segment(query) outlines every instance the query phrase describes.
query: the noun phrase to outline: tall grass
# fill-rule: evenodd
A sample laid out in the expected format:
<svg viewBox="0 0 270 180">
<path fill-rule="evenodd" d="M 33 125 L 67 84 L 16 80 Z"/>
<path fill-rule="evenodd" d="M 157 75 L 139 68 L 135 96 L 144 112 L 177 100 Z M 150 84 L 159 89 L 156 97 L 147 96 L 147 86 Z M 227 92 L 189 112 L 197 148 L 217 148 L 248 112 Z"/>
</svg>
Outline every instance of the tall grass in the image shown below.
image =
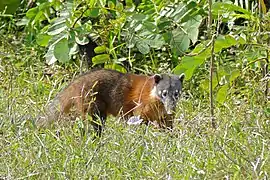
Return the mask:
<svg viewBox="0 0 270 180">
<path fill-rule="evenodd" d="M 33 118 L 42 108 L 72 77 L 74 70 L 70 67 L 64 68 L 56 67 L 50 68 L 45 66 L 36 59 L 37 54 L 30 54 L 23 56 L 11 56 L 7 58 L 2 58 L 0 64 L 1 73 L 0 96 L 1 100 L 0 105 L 0 179 L 116 179 L 268 179 L 270 175 L 270 124 L 267 106 L 256 103 L 240 103 L 236 106 L 231 99 L 224 106 L 216 108 L 216 115 L 218 126 L 216 130 L 211 129 L 208 106 L 203 100 L 192 98 L 184 99 L 180 102 L 173 132 L 162 132 L 144 125 L 136 126 L 129 126 L 116 118 L 108 118 L 105 130 L 101 138 L 94 140 L 91 131 L 83 136 L 80 131 L 82 124 L 78 118 L 76 122 L 54 123 L 50 128 L 38 130 L 32 124 Z M 24 58 L 23 62 L 19 58 Z"/>
</svg>

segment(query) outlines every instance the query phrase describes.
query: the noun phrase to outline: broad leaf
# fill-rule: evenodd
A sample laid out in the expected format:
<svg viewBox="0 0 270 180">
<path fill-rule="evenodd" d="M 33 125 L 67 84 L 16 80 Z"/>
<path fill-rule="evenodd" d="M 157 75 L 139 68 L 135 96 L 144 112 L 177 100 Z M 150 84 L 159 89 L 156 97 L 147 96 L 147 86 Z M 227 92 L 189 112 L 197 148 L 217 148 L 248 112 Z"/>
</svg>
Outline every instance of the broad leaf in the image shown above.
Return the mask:
<svg viewBox="0 0 270 180">
<path fill-rule="evenodd" d="M 239 78 L 240 72 L 239 70 L 235 70 L 231 72 L 230 79 L 230 80 L 228 81 L 233 82 L 238 76 Z"/>
<path fill-rule="evenodd" d="M 74 42 L 70 44 L 69 45 L 69 56 L 77 54 L 79 51 L 79 49 L 78 44 L 73 41 Z M 69 42 L 70 43 L 70 39 Z"/>
<path fill-rule="evenodd" d="M 65 38 L 62 39 L 58 42 L 55 44 L 54 51 L 54 55 L 57 60 L 61 62 L 68 62 L 69 60 L 69 51 L 68 40 Z"/>
<path fill-rule="evenodd" d="M 66 24 L 66 19 L 64 18 L 58 18 L 53 24 L 52 26 L 48 28 L 48 35 L 56 35 L 60 33 L 68 28 Z"/>
<path fill-rule="evenodd" d="M 170 44 L 172 49 L 173 53 L 177 55 L 181 55 L 182 54 L 188 49 L 189 45 L 190 42 L 188 37 L 185 33 L 178 29 L 176 30 L 175 30 L 165 33 L 163 36 L 166 42 Z"/>
<path fill-rule="evenodd" d="M 153 22 L 151 22 L 147 21 L 143 23 L 144 27 L 149 31 L 151 32 L 155 32 L 157 28 Z"/>
<path fill-rule="evenodd" d="M 7 8 L 5 12 L 7 14 L 14 14 L 19 6 L 21 1 L 19 0 L 1 0 L 0 3 L 0 12 L 4 10 L 6 9 L 4 8 Z"/>
<path fill-rule="evenodd" d="M 193 57 L 185 56 L 183 57 L 181 62 L 179 65 L 175 67 L 174 71 L 177 73 L 184 72 L 186 73 L 186 78 L 187 80 L 192 77 L 194 70 L 200 65 L 205 62 L 206 59 L 210 57 L 211 53 L 210 48 L 209 46 L 208 48 L 198 55 Z M 236 45 L 245 43 L 244 39 L 238 37 L 238 40 L 237 40 L 233 37 L 230 35 L 222 36 L 221 34 L 217 39 L 215 43 L 215 50 L 214 48 L 215 53 L 219 53 L 222 49 L 230 47 Z M 191 54 L 195 54 L 200 52 L 205 47 L 201 44 L 200 44 L 195 47 Z"/>
<path fill-rule="evenodd" d="M 38 34 L 36 41 L 38 45 L 45 47 L 47 47 L 50 39 L 51 39 L 51 36 L 44 34 Z"/>
<path fill-rule="evenodd" d="M 108 1 L 108 6 L 110 9 L 114 9 L 115 8 L 115 4 L 111 1 Z"/>
<path fill-rule="evenodd" d="M 176 75 L 177 74 L 185 73 L 185 79 L 188 80 L 192 77 L 194 70 L 206 60 L 203 58 L 198 57 L 200 56 L 196 57 L 192 57 L 186 56 L 181 60 L 181 63 L 173 69 L 173 71 Z"/>
<path fill-rule="evenodd" d="M 50 46 L 49 47 L 49 48 L 46 54 L 45 53 L 46 62 L 49 66 L 50 65 L 54 64 L 57 60 L 54 55 L 54 47 L 56 46 L 52 45 Z"/>
<path fill-rule="evenodd" d="M 138 41 L 136 44 L 136 46 L 138 49 L 142 54 L 146 54 L 149 53 L 150 49 L 148 45 L 145 41 Z"/>
<path fill-rule="evenodd" d="M 184 28 L 187 33 L 188 37 L 190 38 L 194 45 L 197 42 L 199 30 L 199 27 L 202 21 L 202 17 L 199 15 L 197 15 L 197 16 L 192 19 L 191 19 L 185 23 L 183 28 Z"/>
<path fill-rule="evenodd" d="M 227 84 L 223 86 L 218 90 L 217 94 L 216 99 L 219 103 L 223 104 L 226 98 L 228 89 L 228 84 Z"/>
<path fill-rule="evenodd" d="M 209 93 L 209 88 L 210 82 L 209 78 L 205 79 L 200 82 L 200 87 L 204 90 Z M 216 88 L 218 84 L 218 80 L 217 75 L 215 72 L 213 75 L 212 86 L 214 90 L 215 86 Z M 208 75 L 207 77 L 209 77 Z"/>
<path fill-rule="evenodd" d="M 89 39 L 85 36 L 81 35 L 79 36 L 75 36 L 75 39 L 77 43 L 81 45 L 85 45 L 89 43 Z"/>
<path fill-rule="evenodd" d="M 122 12 L 123 10 L 123 4 L 120 2 L 119 1 L 116 5 L 116 7 L 115 7 L 117 11 Z"/>
<path fill-rule="evenodd" d="M 166 19 L 162 20 L 162 18 L 158 25 L 158 27 L 161 31 L 164 30 L 165 30 L 171 27 L 172 23 L 173 22 Z"/>
<path fill-rule="evenodd" d="M 180 55 L 182 54 L 188 49 L 190 42 L 188 35 L 183 32 L 182 30 L 178 29 L 172 31 L 173 36 L 170 42 L 171 45 L 173 50 L 174 50 L 175 54 Z"/>
<path fill-rule="evenodd" d="M 133 19 L 137 21 L 142 21 L 146 19 L 148 17 L 146 15 L 142 14 L 135 14 L 132 16 L 132 20 Z"/>
<path fill-rule="evenodd" d="M 34 8 L 29 9 L 26 14 L 26 17 L 30 19 L 34 17 L 35 17 L 38 12 L 39 8 L 38 7 L 34 7 Z"/>
<path fill-rule="evenodd" d="M 240 12 L 247 15 L 252 16 L 251 12 L 248 11 L 244 9 L 239 6 L 233 4 L 229 4 L 225 2 L 215 2 L 213 5 L 213 14 L 215 15 L 224 14 L 230 12 Z"/>
<path fill-rule="evenodd" d="M 98 17 L 99 13 L 99 8 L 93 8 L 91 11 L 90 9 L 89 16 L 94 18 L 97 17 Z"/>
<path fill-rule="evenodd" d="M 230 47 L 235 45 L 239 42 L 236 41 L 236 39 L 229 35 L 227 36 L 221 36 L 221 35 L 217 37 L 215 44 L 215 53 L 220 52 L 222 49 Z"/>
<path fill-rule="evenodd" d="M 156 36 L 156 38 L 154 39 L 143 40 L 151 47 L 154 48 L 161 48 L 165 43 L 165 42 L 161 36 Z"/>
</svg>

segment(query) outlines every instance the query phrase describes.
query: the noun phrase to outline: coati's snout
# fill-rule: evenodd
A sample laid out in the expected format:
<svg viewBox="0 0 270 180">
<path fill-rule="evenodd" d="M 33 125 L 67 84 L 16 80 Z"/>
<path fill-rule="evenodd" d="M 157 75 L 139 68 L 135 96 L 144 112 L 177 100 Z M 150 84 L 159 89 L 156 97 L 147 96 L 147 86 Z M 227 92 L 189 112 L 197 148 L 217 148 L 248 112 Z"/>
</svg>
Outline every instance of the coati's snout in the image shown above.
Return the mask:
<svg viewBox="0 0 270 180">
<path fill-rule="evenodd" d="M 182 74 L 180 76 L 164 74 L 156 74 L 155 76 L 154 74 L 155 84 L 154 88 L 153 90 L 155 94 L 155 96 L 159 98 L 160 100 L 164 105 L 167 114 L 173 114 L 176 108 L 177 103 L 180 96 L 182 92 L 183 82 L 185 76 L 186 75 Z"/>
</svg>

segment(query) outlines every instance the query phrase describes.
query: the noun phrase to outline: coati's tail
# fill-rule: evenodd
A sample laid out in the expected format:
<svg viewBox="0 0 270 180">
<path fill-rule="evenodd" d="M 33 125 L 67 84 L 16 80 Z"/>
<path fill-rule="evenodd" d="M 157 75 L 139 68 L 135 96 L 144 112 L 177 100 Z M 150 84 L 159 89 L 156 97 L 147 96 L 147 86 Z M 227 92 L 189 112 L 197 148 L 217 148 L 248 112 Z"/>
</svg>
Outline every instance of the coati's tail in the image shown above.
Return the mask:
<svg viewBox="0 0 270 180">
<path fill-rule="evenodd" d="M 59 118 L 61 113 L 60 112 L 60 102 L 58 97 L 55 98 L 55 99 L 46 106 L 44 111 L 38 115 L 38 117 L 36 119 L 36 125 L 38 128 L 45 127 L 49 125 L 54 121 L 57 121 Z"/>
</svg>

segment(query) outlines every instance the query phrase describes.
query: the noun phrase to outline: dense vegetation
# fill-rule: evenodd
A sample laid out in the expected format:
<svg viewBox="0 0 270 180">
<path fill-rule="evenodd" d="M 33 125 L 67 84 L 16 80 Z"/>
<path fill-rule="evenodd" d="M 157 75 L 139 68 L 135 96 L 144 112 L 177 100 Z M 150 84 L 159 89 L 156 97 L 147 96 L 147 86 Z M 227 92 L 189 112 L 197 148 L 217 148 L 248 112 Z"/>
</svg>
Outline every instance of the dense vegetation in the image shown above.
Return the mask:
<svg viewBox="0 0 270 180">
<path fill-rule="evenodd" d="M 157 0 L 101 0 L 53 1 L 37 0 L 24 1 L 12 0 L 0 2 L 0 159 L 0 179 L 21 179 L 34 178 L 73 179 L 90 178 L 101 179 L 258 179 L 268 179 L 270 175 L 270 97 L 269 93 L 270 25 L 269 0 L 226 1 L 186 0 L 179 1 Z M 55 123 L 49 129 L 37 129 L 34 125 L 34 118 L 53 97 L 75 77 L 93 67 L 103 67 L 125 72 L 132 72 L 146 74 L 169 72 L 177 74 L 186 73 L 184 92 L 178 109 L 173 132 L 165 133 L 144 125 L 130 126 L 116 118 L 108 119 L 103 136 L 98 140 L 93 140 L 91 133 L 82 135 L 81 130 L 84 125 L 78 117 L 75 122 Z M 215 120 L 216 127 L 210 124 Z"/>
</svg>

